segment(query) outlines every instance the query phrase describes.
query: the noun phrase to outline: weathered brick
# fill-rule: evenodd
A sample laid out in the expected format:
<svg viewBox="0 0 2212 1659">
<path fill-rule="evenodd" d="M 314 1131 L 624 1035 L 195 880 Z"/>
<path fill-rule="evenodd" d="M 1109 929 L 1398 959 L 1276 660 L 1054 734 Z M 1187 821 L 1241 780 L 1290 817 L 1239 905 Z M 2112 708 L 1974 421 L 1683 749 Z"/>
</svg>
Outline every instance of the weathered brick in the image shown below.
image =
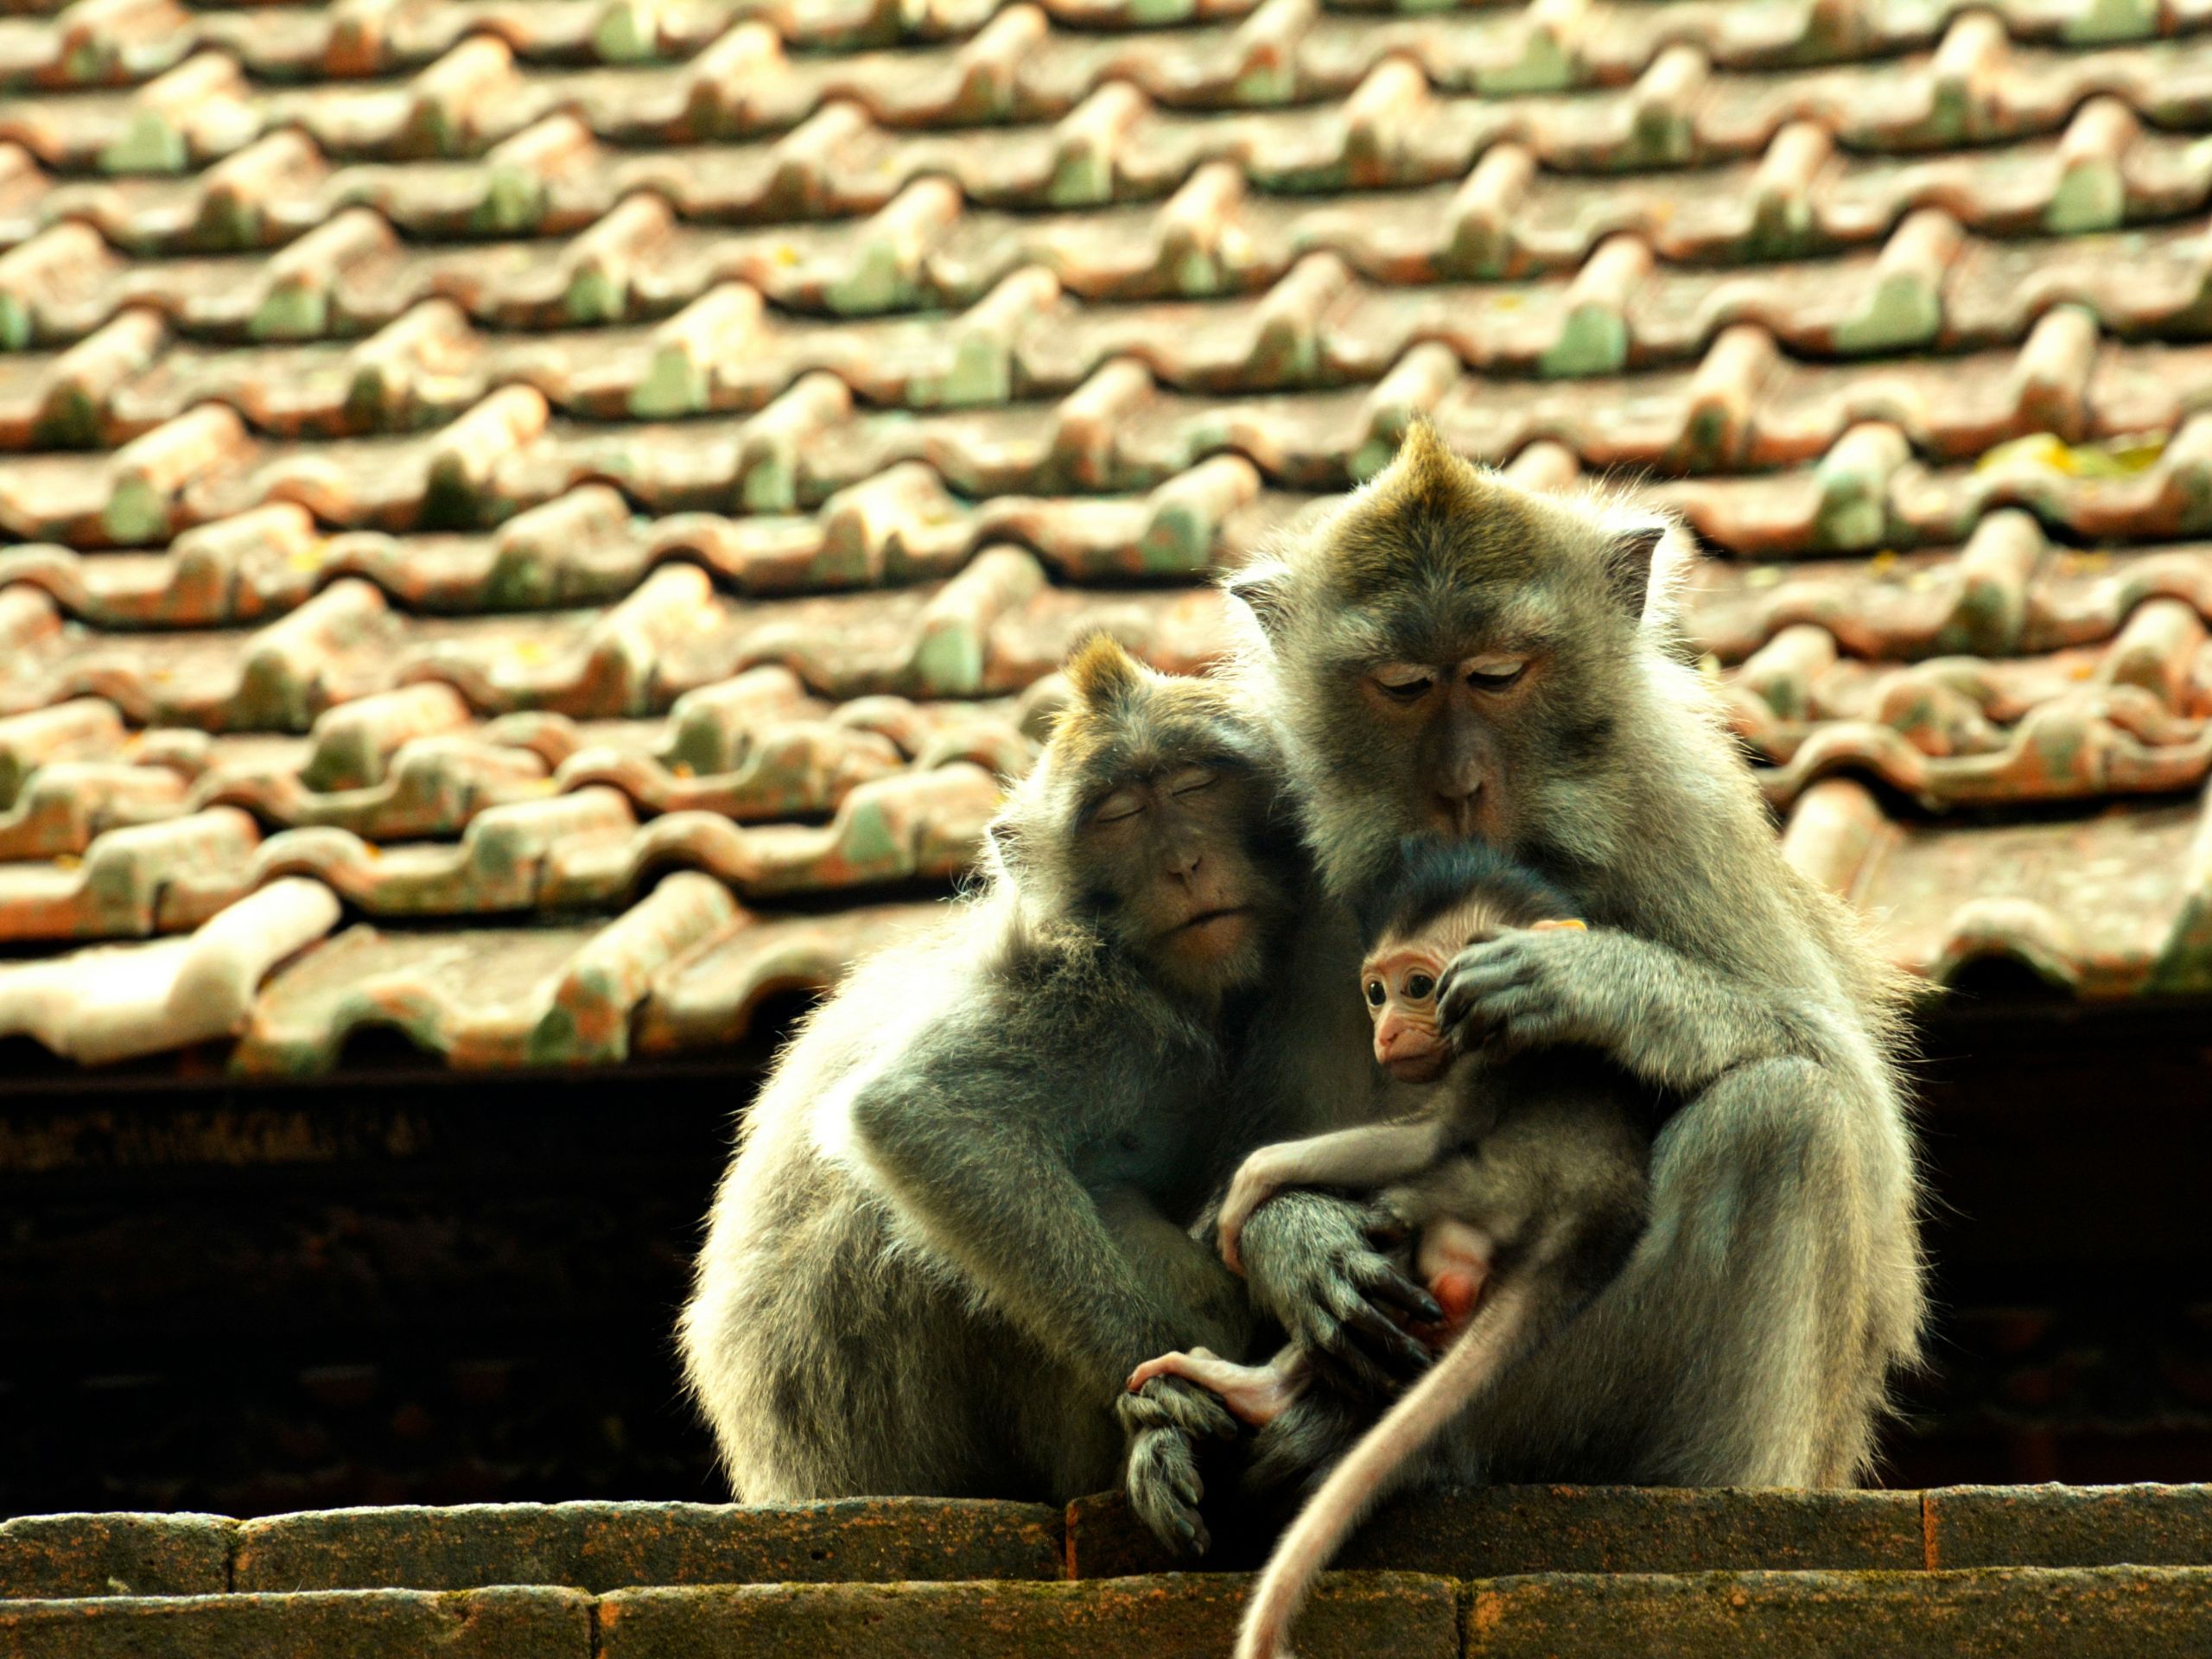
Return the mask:
<svg viewBox="0 0 2212 1659">
<path fill-rule="evenodd" d="M 552 1588 L 509 1589 L 449 1593 L 384 1591 L 32 1601 L 0 1605 L 0 1650 L 13 1659 L 209 1659 L 209 1656 L 251 1656 L 251 1659 L 591 1659 L 591 1599 L 577 1592 Z"/>
<path fill-rule="evenodd" d="M 1501 1580 L 1474 1586 L 1466 1629 L 1468 1659 L 1715 1659 L 1716 1656 L 1756 1653 L 1763 1659 L 1831 1659 L 1864 1655 L 1889 1659 L 2199 1659 L 2212 1648 L 2212 1571 L 2170 1567 L 2080 1569 L 1997 1568 L 1940 1573 L 1827 1572 L 1604 1576 L 1565 1574 Z"/>
<path fill-rule="evenodd" d="M 1222 1575 L 1164 1575 L 1055 1585 L 766 1586 L 623 1592 L 601 1600 L 600 1626 L 603 1659 L 1148 1659 L 1229 1653 L 1249 1580 Z M 1457 1587 L 1445 1580 L 1397 1574 L 1343 1574 L 1328 1576 L 1297 1627 L 1302 1659 L 1351 1659 L 1351 1656 L 1389 1656 L 1389 1659 L 1446 1659 L 1459 1653 Z"/>
<path fill-rule="evenodd" d="M 771 1506 L 592 1503 L 352 1510 L 293 1515 L 241 1524 L 233 1577 L 238 1590 L 394 1587 L 453 1590 L 489 1584 L 556 1584 L 597 1591 L 635 1586 L 879 1580 L 1058 1578 L 1063 1573 L 1060 1511 L 1040 1505 L 912 1498 L 854 1500 Z"/>
<path fill-rule="evenodd" d="M 233 1522 L 226 1517 L 190 1514 L 85 1514 L 29 1516 L 0 1522 L 0 1599 L 205 1594 L 226 1591 Z"/>
<path fill-rule="evenodd" d="M 1179 1557 L 1158 1541 L 1137 1518 L 1124 1494 L 1117 1491 L 1078 1498 L 1068 1505 L 1066 1515 L 1066 1553 L 1071 1577 L 1090 1580 L 1176 1572 L 1240 1572 L 1252 1570 L 1263 1561 L 1272 1540 L 1270 1533 L 1228 1508 L 1208 1516 L 1211 1544 L 1206 1555 L 1194 1560 Z"/>
<path fill-rule="evenodd" d="M 1929 1565 L 1939 1567 L 1994 1566 L 2087 1567 L 2122 1564 L 2171 1566 L 2212 1565 L 2212 1485 L 2143 1485 L 2112 1487 L 1966 1487 L 1941 1489 L 1926 1493 Z"/>
<path fill-rule="evenodd" d="M 1924 1564 L 1918 1494 L 1904 1492 L 1639 1488 L 1497 1487 L 1417 1494 L 1386 1505 L 1340 1553 L 1338 1564 L 1476 1577 L 1538 1573 L 1690 1573 L 1720 1569 L 1916 1568 Z"/>
</svg>

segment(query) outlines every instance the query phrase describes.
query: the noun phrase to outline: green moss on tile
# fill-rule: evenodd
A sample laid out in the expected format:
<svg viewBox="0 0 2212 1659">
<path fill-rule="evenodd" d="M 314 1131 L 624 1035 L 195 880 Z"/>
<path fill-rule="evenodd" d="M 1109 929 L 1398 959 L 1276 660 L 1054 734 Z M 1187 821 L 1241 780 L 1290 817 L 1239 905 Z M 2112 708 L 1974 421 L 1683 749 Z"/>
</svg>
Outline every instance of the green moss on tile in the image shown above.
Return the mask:
<svg viewBox="0 0 2212 1659">
<path fill-rule="evenodd" d="M 126 477 L 118 483 L 101 517 L 103 528 L 114 541 L 127 545 L 141 545 L 165 539 L 169 528 L 170 504 L 167 497 L 137 477 Z"/>
<path fill-rule="evenodd" d="M 1192 576 L 1205 570 L 1214 539 L 1215 524 L 1210 516 L 1186 504 L 1172 502 L 1157 512 L 1138 542 L 1135 550 L 1140 568 L 1148 575 Z"/>
<path fill-rule="evenodd" d="M 257 306 L 248 325 L 248 333 L 257 340 L 307 340 L 321 337 L 329 327 L 329 296 L 321 286 L 288 281 L 275 287 Z"/>
<path fill-rule="evenodd" d="M 1883 279 L 1866 312 L 1836 326 L 1834 340 L 1838 350 L 1853 354 L 1872 354 L 1927 344 L 1936 337 L 1942 324 L 1941 299 L 1933 286 L 1916 275 L 1900 274 Z"/>
<path fill-rule="evenodd" d="M 81 386 L 72 385 L 60 389 L 49 398 L 34 425 L 33 438 L 35 447 L 67 449 L 99 448 L 102 442 L 102 415 L 100 404 L 86 395 Z"/>
<path fill-rule="evenodd" d="M 593 49 L 604 62 L 631 63 L 650 60 L 659 55 L 658 33 L 650 8 L 633 0 L 626 0 L 606 11 L 592 33 Z"/>
<path fill-rule="evenodd" d="M 1853 489 L 1838 491 L 1822 499 L 1814 528 L 1813 540 L 1819 547 L 1847 550 L 1859 550 L 1877 547 L 1884 540 L 1885 532 L 1885 504 L 1876 495 Z"/>
<path fill-rule="evenodd" d="M 1102 205 L 1112 200 L 1113 175 L 1110 159 L 1095 150 L 1086 149 L 1073 156 L 1060 158 L 1045 192 L 1048 204 L 1058 208 Z"/>
<path fill-rule="evenodd" d="M 900 863 L 899 847 L 889 821 L 880 806 L 871 802 L 858 804 L 846 822 L 843 848 L 848 863 L 859 872 L 893 870 Z"/>
<path fill-rule="evenodd" d="M 1609 308 L 1593 305 L 1579 308 L 1567 320 L 1556 343 L 1539 359 L 1538 372 L 1548 377 L 1587 377 L 1618 372 L 1627 360 L 1628 334 L 1624 318 Z"/>
<path fill-rule="evenodd" d="M 710 377 L 705 365 L 683 347 L 671 344 L 663 346 L 654 353 L 645 376 L 628 398 L 629 412 L 640 418 L 654 419 L 696 413 L 708 408 L 711 395 Z"/>
<path fill-rule="evenodd" d="M 880 241 L 864 245 L 851 275 L 827 288 L 823 298 L 830 309 L 841 315 L 876 315 L 895 308 L 906 296 L 906 283 L 892 250 Z"/>
<path fill-rule="evenodd" d="M 763 455 L 747 469 L 739 491 L 745 507 L 753 512 L 791 512 L 796 510 L 796 470 L 788 457 L 779 453 Z"/>
<path fill-rule="evenodd" d="M 1189 297 L 1208 297 L 1222 290 L 1226 285 L 1220 266 L 1211 254 L 1205 250 L 1193 248 L 1185 251 L 1173 263 L 1172 276 L 1174 290 Z"/>
<path fill-rule="evenodd" d="M 135 112 L 122 134 L 100 153 L 99 165 L 104 171 L 119 174 L 179 174 L 188 169 L 191 159 L 185 135 L 163 116 L 151 110 Z"/>
<path fill-rule="evenodd" d="M 971 336 L 958 342 L 951 369 L 938 392 L 946 405 L 964 407 L 1003 404 L 1012 397 L 1012 359 L 999 339 Z M 912 399 L 918 405 L 921 398 Z"/>
<path fill-rule="evenodd" d="M 543 223 L 547 204 L 544 184 L 536 175 L 518 168 L 500 166 L 491 170 L 482 197 L 471 216 L 472 229 L 479 235 L 498 237 L 521 236 L 535 232 Z"/>
<path fill-rule="evenodd" d="M 2088 0 L 2088 3 L 2069 10 L 2062 26 L 2063 37 L 2071 44 L 2089 45 L 2155 38 L 2160 30 L 2161 13 L 2159 0 Z"/>
<path fill-rule="evenodd" d="M 599 265 L 593 264 L 575 272 L 563 297 L 563 307 L 570 321 L 582 324 L 612 322 L 620 320 L 626 312 L 626 289 Z"/>
<path fill-rule="evenodd" d="M 982 689 L 985 655 L 982 640 L 974 629 L 963 626 L 949 626 L 928 632 L 915 652 L 914 666 L 925 695 L 938 696 L 974 696 Z"/>
<path fill-rule="evenodd" d="M 483 509 L 477 490 L 461 467 L 448 457 L 433 463 L 425 487 L 422 515 L 423 526 L 429 529 L 467 529 L 480 524 Z"/>
<path fill-rule="evenodd" d="M 2117 166 L 2102 161 L 2067 169 L 2044 214 L 2044 228 L 2056 234 L 2067 235 L 2112 230 L 2122 224 L 2126 205 L 2124 183 Z"/>
<path fill-rule="evenodd" d="M 1533 94 L 1566 91 L 1573 86 L 1579 73 L 1574 60 L 1549 33 L 1535 30 L 1527 38 L 1521 58 L 1507 67 L 1478 75 L 1478 89 L 1486 96 Z"/>
</svg>

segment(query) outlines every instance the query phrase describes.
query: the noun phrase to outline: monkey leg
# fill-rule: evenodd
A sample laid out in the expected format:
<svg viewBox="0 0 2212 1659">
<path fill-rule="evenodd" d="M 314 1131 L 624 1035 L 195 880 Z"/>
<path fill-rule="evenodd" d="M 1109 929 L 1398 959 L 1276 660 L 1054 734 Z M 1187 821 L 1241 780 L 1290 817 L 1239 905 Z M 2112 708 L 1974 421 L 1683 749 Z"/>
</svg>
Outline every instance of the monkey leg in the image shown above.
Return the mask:
<svg viewBox="0 0 2212 1659">
<path fill-rule="evenodd" d="M 1827 1485 L 1852 1483 L 1864 1470 L 1890 1364 L 1912 1357 L 1921 1303 L 1910 1179 L 1897 1138 L 1873 1098 L 1851 1098 L 1851 1078 L 1808 1061 L 1787 1059 L 1745 1067 L 1724 1078 L 1673 1119 L 1654 1147 L 1650 1224 L 1619 1274 L 1554 1338 L 1514 1369 L 1453 1431 L 1455 1477 L 1469 1480 L 1582 1480 L 1689 1485 Z"/>
<path fill-rule="evenodd" d="M 1134 1394 L 1154 1376 L 1173 1375 L 1185 1378 L 1219 1397 L 1235 1417 L 1252 1427 L 1265 1427 L 1301 1393 L 1308 1372 L 1306 1360 L 1295 1347 L 1285 1347 L 1262 1365 L 1244 1364 L 1227 1360 L 1204 1348 L 1168 1354 L 1147 1361 L 1132 1373 L 1128 1386 Z"/>
</svg>

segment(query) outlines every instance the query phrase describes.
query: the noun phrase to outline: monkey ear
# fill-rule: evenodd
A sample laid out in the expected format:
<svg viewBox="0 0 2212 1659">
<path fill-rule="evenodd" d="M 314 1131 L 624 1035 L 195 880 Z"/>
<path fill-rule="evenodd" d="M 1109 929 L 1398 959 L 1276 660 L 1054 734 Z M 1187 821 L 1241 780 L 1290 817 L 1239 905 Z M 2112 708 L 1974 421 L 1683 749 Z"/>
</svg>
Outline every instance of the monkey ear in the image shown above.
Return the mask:
<svg viewBox="0 0 2212 1659">
<path fill-rule="evenodd" d="M 1260 559 L 1249 563 L 1227 577 L 1222 584 L 1231 600 L 1242 604 L 1251 613 L 1271 645 L 1279 641 L 1287 626 L 1289 611 L 1290 570 L 1287 566 L 1274 559 Z"/>
<path fill-rule="evenodd" d="M 1128 696 L 1142 684 L 1142 667 L 1111 634 L 1101 632 L 1090 635 L 1070 657 L 1063 670 L 1074 695 L 1084 703 L 1095 705 L 1112 698 Z"/>
<path fill-rule="evenodd" d="M 1669 528 L 1663 522 L 1638 523 L 1612 531 L 1603 556 L 1605 578 L 1615 600 L 1632 620 L 1642 616 L 1650 588 L 1655 555 Z"/>
<path fill-rule="evenodd" d="M 1008 869 L 1018 860 L 1020 839 L 1019 828 L 1008 813 L 1001 812 L 988 822 L 985 827 L 988 863 L 1002 871 Z"/>
</svg>

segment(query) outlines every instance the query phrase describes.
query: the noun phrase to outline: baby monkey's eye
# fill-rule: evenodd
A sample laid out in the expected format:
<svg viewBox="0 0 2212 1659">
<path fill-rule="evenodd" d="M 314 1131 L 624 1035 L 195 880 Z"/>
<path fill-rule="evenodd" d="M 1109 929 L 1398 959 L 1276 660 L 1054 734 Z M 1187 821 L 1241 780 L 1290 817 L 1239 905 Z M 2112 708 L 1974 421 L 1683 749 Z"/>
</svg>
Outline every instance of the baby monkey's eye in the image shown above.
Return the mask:
<svg viewBox="0 0 2212 1659">
<path fill-rule="evenodd" d="M 1436 980 L 1432 976 L 1423 973 L 1414 973 L 1406 979 L 1403 988 L 1406 995 L 1414 1001 L 1425 1001 L 1432 995 L 1436 987 Z"/>
<path fill-rule="evenodd" d="M 1379 1008 L 1384 1005 L 1387 995 L 1386 988 L 1380 979 L 1370 979 L 1364 988 L 1366 1000 L 1370 1007 Z"/>
</svg>

